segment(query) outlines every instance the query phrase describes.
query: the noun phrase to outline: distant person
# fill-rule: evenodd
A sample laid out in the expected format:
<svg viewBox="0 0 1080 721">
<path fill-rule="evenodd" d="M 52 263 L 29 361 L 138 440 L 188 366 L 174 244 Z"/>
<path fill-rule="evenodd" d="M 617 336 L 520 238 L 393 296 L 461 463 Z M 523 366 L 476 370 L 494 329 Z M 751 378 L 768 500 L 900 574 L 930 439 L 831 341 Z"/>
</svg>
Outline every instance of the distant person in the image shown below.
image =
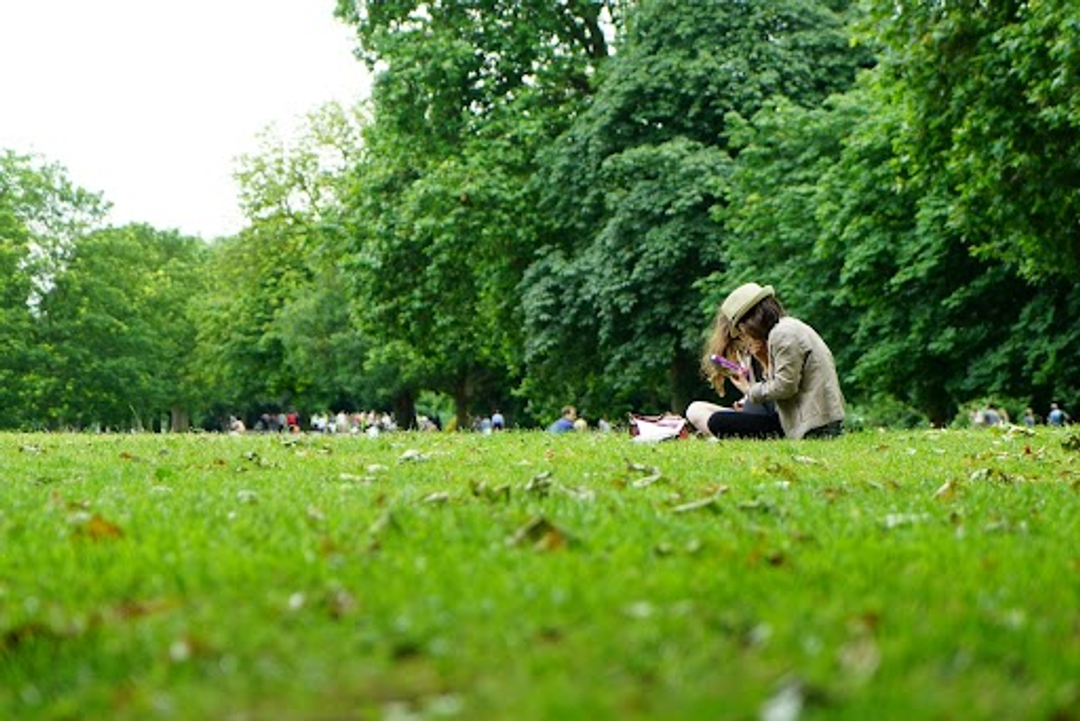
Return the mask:
<svg viewBox="0 0 1080 721">
<path fill-rule="evenodd" d="M 553 433 L 563 433 L 570 432 L 575 430 L 575 422 L 578 418 L 575 406 L 565 406 L 562 410 L 561 417 L 557 420 L 549 427 L 549 431 Z"/>
<path fill-rule="evenodd" d="M 1063 427 L 1071 422 L 1071 416 L 1056 403 L 1052 403 L 1047 417 L 1047 421 L 1051 426 Z"/>
<path fill-rule="evenodd" d="M 1035 426 L 1037 421 L 1032 408 L 1026 408 L 1022 419 L 1023 425 L 1026 427 L 1031 428 Z"/>
<path fill-rule="evenodd" d="M 1009 417 L 1006 411 L 992 403 L 987 405 L 974 411 L 971 417 L 972 424 L 976 426 L 991 427 L 1002 425 L 1007 425 L 1009 422 Z"/>
<path fill-rule="evenodd" d="M 505 419 L 500 410 L 496 409 L 491 417 L 491 425 L 493 430 L 496 431 L 504 430 L 505 426 Z"/>
<path fill-rule="evenodd" d="M 757 360 L 763 370 L 763 377 L 757 381 L 746 368 L 728 373 L 726 377 L 743 395 L 743 403 L 758 406 L 775 403 L 779 428 L 783 436 L 791 439 L 836 437 L 843 432 L 844 402 L 832 353 L 822 338 L 810 325 L 787 314 L 775 294 L 773 287 L 747 283 L 735 289 L 721 304 L 715 325 L 724 324 L 733 344 Z M 687 408 L 687 418 L 699 431 L 717 437 L 746 435 L 746 414 L 699 401 Z M 776 435 L 775 421 L 766 415 L 755 427 L 761 435 Z"/>
</svg>

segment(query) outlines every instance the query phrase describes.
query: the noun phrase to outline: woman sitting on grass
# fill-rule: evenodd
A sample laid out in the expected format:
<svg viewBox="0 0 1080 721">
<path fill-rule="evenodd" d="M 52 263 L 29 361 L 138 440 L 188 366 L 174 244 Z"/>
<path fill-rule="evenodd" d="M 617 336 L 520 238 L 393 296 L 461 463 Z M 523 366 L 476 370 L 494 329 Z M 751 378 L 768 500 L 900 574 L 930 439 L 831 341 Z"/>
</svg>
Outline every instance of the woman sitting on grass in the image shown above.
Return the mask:
<svg viewBox="0 0 1080 721">
<path fill-rule="evenodd" d="M 762 438 L 783 436 L 793 439 L 837 436 L 843 431 L 844 403 L 831 351 L 814 329 L 805 323 L 786 314 L 772 287 L 749 283 L 734 290 L 721 305 L 703 359 L 704 374 L 721 394 L 727 378 L 745 397 L 734 409 L 702 401 L 693 402 L 686 411 L 687 418 L 701 432 L 717 437 L 743 437 Z M 738 362 L 743 368 L 728 370 L 721 359 Z"/>
</svg>

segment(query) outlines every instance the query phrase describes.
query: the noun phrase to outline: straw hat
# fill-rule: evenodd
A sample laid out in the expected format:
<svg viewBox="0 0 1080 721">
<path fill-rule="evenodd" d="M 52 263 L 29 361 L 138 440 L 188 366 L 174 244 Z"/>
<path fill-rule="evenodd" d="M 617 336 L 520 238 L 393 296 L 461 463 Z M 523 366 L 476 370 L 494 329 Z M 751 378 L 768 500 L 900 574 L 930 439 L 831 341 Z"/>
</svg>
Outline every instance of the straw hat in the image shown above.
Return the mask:
<svg viewBox="0 0 1080 721">
<path fill-rule="evenodd" d="M 733 331 L 742 318 L 757 304 L 765 298 L 774 296 L 774 289 L 772 285 L 761 286 L 756 283 L 746 283 L 730 293 L 721 306 L 721 311 L 729 320 Z"/>
</svg>

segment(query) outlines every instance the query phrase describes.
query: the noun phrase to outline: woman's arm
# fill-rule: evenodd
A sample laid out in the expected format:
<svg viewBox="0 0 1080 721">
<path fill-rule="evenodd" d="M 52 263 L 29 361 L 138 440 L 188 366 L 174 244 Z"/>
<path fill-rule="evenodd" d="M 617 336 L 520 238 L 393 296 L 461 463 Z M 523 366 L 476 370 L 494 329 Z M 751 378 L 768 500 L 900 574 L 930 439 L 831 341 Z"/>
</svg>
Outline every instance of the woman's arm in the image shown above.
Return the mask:
<svg viewBox="0 0 1080 721">
<path fill-rule="evenodd" d="M 774 328 L 769 337 L 769 349 L 772 371 L 763 381 L 751 385 L 745 392 L 750 402 L 761 403 L 786 399 L 793 397 L 799 392 L 804 368 L 809 351 L 800 340 L 797 328 L 790 328 L 781 323 Z"/>
</svg>

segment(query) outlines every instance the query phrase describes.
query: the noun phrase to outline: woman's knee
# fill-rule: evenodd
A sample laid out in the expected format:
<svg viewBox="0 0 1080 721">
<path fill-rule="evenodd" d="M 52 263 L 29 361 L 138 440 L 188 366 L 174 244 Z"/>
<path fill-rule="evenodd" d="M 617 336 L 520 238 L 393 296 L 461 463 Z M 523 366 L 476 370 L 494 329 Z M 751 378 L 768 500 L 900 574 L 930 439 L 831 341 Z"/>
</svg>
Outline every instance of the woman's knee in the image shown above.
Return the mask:
<svg viewBox="0 0 1080 721">
<path fill-rule="evenodd" d="M 695 401 L 690 404 L 686 411 L 686 418 L 699 432 L 709 434 L 709 419 L 716 410 L 715 404 L 699 401 Z"/>
</svg>

